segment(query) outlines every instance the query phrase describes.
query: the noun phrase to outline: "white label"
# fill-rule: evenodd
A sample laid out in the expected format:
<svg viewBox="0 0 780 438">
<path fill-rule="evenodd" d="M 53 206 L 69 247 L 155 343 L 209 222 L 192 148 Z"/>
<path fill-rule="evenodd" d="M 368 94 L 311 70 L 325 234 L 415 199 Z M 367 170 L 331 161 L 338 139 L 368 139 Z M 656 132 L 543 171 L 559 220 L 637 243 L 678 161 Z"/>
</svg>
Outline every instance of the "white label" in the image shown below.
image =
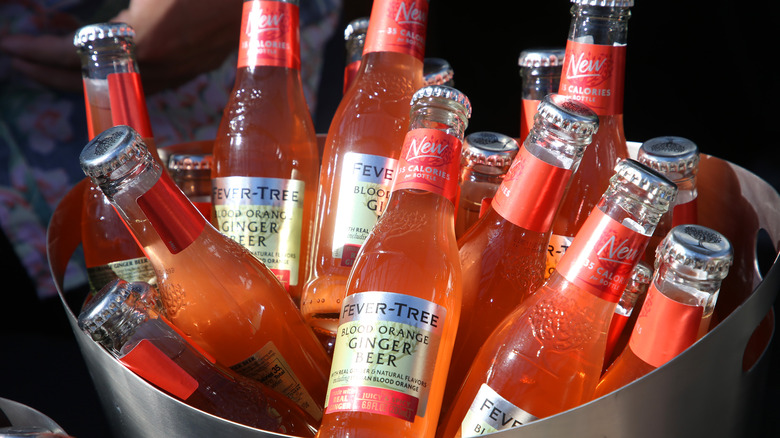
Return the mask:
<svg viewBox="0 0 780 438">
<path fill-rule="evenodd" d="M 537 419 L 538 418 L 512 404 L 501 396 L 486 384 L 482 384 L 475 398 L 461 424 L 461 437 L 473 437 L 517 427 Z"/>
<path fill-rule="evenodd" d="M 560 260 L 573 241 L 573 237 L 552 234 L 549 241 L 546 260 L 545 279 L 549 278 Z"/>
</svg>

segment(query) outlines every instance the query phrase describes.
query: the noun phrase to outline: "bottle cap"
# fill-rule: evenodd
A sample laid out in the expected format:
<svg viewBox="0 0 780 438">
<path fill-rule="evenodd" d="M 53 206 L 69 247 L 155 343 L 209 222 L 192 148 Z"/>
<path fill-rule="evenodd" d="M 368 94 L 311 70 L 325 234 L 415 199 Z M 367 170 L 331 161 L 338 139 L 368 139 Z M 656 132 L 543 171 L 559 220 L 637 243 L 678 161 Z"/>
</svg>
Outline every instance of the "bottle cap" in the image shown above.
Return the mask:
<svg viewBox="0 0 780 438">
<path fill-rule="evenodd" d="M 125 125 L 119 125 L 107 129 L 96 136 L 86 145 L 80 154 L 79 159 L 81 167 L 85 174 L 90 177 L 99 185 L 104 182 L 121 178 L 136 166 L 140 161 L 153 159 L 141 137 L 133 128 Z"/>
<path fill-rule="evenodd" d="M 642 143 L 637 153 L 637 160 L 646 165 L 676 181 L 682 179 L 689 178 L 695 175 L 697 171 L 700 158 L 697 145 L 693 142 L 685 138 L 672 136 L 667 136 L 663 137 L 656 137 Z"/>
<path fill-rule="evenodd" d="M 135 30 L 128 24 L 119 22 L 111 22 L 109 23 L 98 23 L 85 26 L 78 29 L 74 36 L 73 44 L 77 47 L 81 47 L 91 42 L 98 40 L 109 38 L 120 38 L 133 39 L 135 36 Z"/>
<path fill-rule="evenodd" d="M 571 0 L 571 3 L 584 6 L 616 7 L 634 7 L 634 0 Z"/>
<path fill-rule="evenodd" d="M 427 85 L 416 91 L 412 97 L 410 104 L 412 107 L 419 101 L 426 98 L 440 98 L 452 101 L 458 104 L 462 107 L 462 111 L 466 118 L 470 118 L 471 114 L 471 105 L 469 100 L 465 94 L 454 88 L 443 85 Z"/>
<path fill-rule="evenodd" d="M 723 280 L 727 275 L 733 260 L 733 247 L 727 238 L 715 230 L 696 224 L 685 224 L 674 227 L 658 246 L 656 250 L 656 267 L 661 263 L 669 264 L 676 272 L 700 280 Z"/>
<path fill-rule="evenodd" d="M 344 37 L 345 41 L 350 40 L 353 36 L 366 33 L 369 25 L 369 17 L 360 17 L 349 22 L 345 28 L 344 33 Z"/>
<path fill-rule="evenodd" d="M 565 58 L 565 48 L 538 48 L 534 49 L 528 49 L 521 51 L 518 60 L 519 67 L 524 68 L 553 67 L 562 66 Z"/>
<path fill-rule="evenodd" d="M 189 171 L 208 170 L 210 171 L 213 158 L 211 154 L 174 154 L 170 156 L 168 163 L 168 168 L 173 171 Z"/>
<path fill-rule="evenodd" d="M 578 101 L 562 95 L 551 93 L 544 97 L 538 106 L 535 118 L 542 118 L 548 123 L 553 125 L 558 129 L 565 132 L 574 137 L 581 137 L 586 144 L 590 144 L 592 135 L 598 130 L 599 122 L 598 117 L 594 111 L 584 104 Z"/>
<path fill-rule="evenodd" d="M 519 145 L 516 140 L 506 135 L 494 132 L 486 131 L 482 131 L 472 133 L 466 136 L 463 143 L 462 152 L 462 157 L 471 165 L 482 165 L 499 168 L 508 168 L 511 164 L 519 149 Z"/>
<path fill-rule="evenodd" d="M 623 185 L 630 185 L 639 189 L 654 207 L 667 211 L 677 194 L 677 186 L 663 175 L 652 169 L 632 159 L 624 159 L 615 166 L 615 173 L 610 180 L 610 186 Z"/>
<path fill-rule="evenodd" d="M 97 342 L 109 349 L 117 347 L 114 343 L 120 341 L 122 337 L 132 333 L 137 325 L 149 318 L 146 313 L 134 311 L 136 300 L 148 298 L 151 293 L 151 286 L 144 282 L 130 282 L 117 278 L 100 289 L 95 296 L 87 302 L 78 317 L 78 325 L 80 329 L 89 335 Z M 117 331 L 119 325 L 123 326 L 119 333 Z"/>
<path fill-rule="evenodd" d="M 440 58 L 424 58 L 423 73 L 425 85 L 451 85 L 454 77 L 454 72 L 448 61 Z"/>
</svg>

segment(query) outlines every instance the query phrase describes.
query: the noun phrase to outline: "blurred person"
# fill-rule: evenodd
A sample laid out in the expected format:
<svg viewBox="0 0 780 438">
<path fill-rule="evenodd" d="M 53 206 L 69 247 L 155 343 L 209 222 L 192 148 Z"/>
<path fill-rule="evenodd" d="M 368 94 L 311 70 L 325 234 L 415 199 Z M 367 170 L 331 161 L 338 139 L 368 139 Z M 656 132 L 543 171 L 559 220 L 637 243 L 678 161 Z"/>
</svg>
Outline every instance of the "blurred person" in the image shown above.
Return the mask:
<svg viewBox="0 0 780 438">
<path fill-rule="evenodd" d="M 158 147 L 189 141 L 214 139 L 226 102 L 234 84 L 243 0 L 199 1 L 171 0 L 75 0 L 64 2 L 49 0 L 4 0 L 0 5 L 0 229 L 4 239 L 13 250 L 0 254 L 4 274 L 11 258 L 17 258 L 27 272 L 9 272 L 11 278 L 28 276 L 39 299 L 56 296 L 56 289 L 48 269 L 45 235 L 50 217 L 60 199 L 84 176 L 78 164 L 78 155 L 88 141 L 80 62 L 73 44 L 73 35 L 77 29 L 86 24 L 109 21 L 123 21 L 135 28 L 136 53 L 153 130 Z M 302 76 L 304 91 L 310 108 L 316 108 L 315 100 L 322 60 L 322 46 L 331 36 L 338 22 L 341 0 L 302 0 L 300 5 Z M 86 270 L 75 261 L 69 268 L 67 289 L 86 284 Z"/>
</svg>

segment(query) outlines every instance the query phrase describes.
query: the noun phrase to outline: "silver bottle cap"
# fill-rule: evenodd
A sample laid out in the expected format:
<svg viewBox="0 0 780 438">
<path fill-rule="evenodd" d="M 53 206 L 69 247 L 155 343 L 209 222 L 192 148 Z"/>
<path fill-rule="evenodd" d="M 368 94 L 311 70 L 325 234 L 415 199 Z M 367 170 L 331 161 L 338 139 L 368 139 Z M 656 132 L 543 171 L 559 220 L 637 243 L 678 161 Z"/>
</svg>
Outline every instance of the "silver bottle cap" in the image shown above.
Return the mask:
<svg viewBox="0 0 780 438">
<path fill-rule="evenodd" d="M 504 134 L 488 131 L 481 131 L 472 133 L 466 136 L 463 143 L 462 152 L 462 156 L 469 165 L 481 165 L 505 169 L 508 169 L 517 153 L 519 149 L 519 145 L 516 140 Z"/>
<path fill-rule="evenodd" d="M 630 281 L 639 284 L 645 285 L 649 285 L 651 281 L 653 273 L 651 266 L 647 263 L 640 260 L 632 272 L 631 275 Z"/>
<path fill-rule="evenodd" d="M 147 318 L 146 314 L 133 311 L 136 300 L 149 298 L 151 287 L 148 283 L 140 282 L 130 282 L 117 278 L 107 284 L 101 289 L 87 302 L 78 317 L 79 328 L 95 340 L 108 348 L 114 348 L 111 344 L 117 337 L 116 328 L 117 322 L 125 325 L 124 329 L 125 333 L 131 331 Z"/>
<path fill-rule="evenodd" d="M 632 159 L 624 159 L 615 166 L 615 173 L 610 180 L 610 185 L 613 187 L 623 185 L 631 185 L 642 191 L 652 205 L 657 209 L 662 209 L 665 213 L 677 195 L 677 186 L 665 176 L 654 170 Z"/>
<path fill-rule="evenodd" d="M 562 66 L 565 58 L 565 48 L 539 48 L 535 49 L 528 49 L 521 51 L 518 60 L 519 67 L 524 68 L 555 67 Z"/>
<path fill-rule="evenodd" d="M 733 260 L 733 248 L 728 239 L 720 233 L 704 226 L 693 224 L 683 224 L 673 228 L 658 246 L 656 250 L 656 267 L 661 263 L 669 264 L 672 269 L 681 274 L 700 280 L 723 280 L 727 275 Z"/>
<path fill-rule="evenodd" d="M 567 133 L 573 137 L 579 137 L 585 145 L 590 144 L 593 135 L 598 130 L 599 120 L 595 112 L 587 106 L 580 102 L 562 95 L 551 93 L 544 97 L 538 106 L 535 118 L 542 118 L 548 123 L 553 125 L 558 129 Z"/>
<path fill-rule="evenodd" d="M 634 0 L 571 0 L 571 3 L 584 6 L 616 7 L 634 7 Z"/>
<path fill-rule="evenodd" d="M 360 17 L 349 22 L 345 28 L 344 33 L 344 37 L 345 41 L 350 40 L 354 36 L 360 34 L 364 34 L 367 32 L 369 24 L 369 17 Z"/>
<path fill-rule="evenodd" d="M 423 73 L 425 85 L 444 85 L 451 86 L 454 76 L 454 72 L 448 61 L 440 58 L 424 58 Z"/>
<path fill-rule="evenodd" d="M 153 159 L 139 134 L 131 127 L 124 125 L 119 125 L 107 129 L 96 136 L 84 147 L 79 157 L 81 167 L 85 174 L 91 178 L 99 185 L 104 182 L 118 179 L 127 175 L 140 161 Z"/>
<path fill-rule="evenodd" d="M 170 156 L 168 163 L 168 168 L 173 171 L 198 171 L 202 170 L 206 171 L 210 171 L 213 158 L 211 154 L 174 154 Z"/>
<path fill-rule="evenodd" d="M 698 165 L 700 160 L 699 149 L 695 143 L 685 138 L 673 136 L 666 136 L 664 137 L 656 137 L 642 143 L 637 153 L 637 160 L 674 180 L 689 178 L 695 175 L 698 169 Z"/>
<path fill-rule="evenodd" d="M 463 114 L 469 119 L 471 115 L 471 105 L 468 97 L 457 89 L 443 85 L 427 85 L 416 91 L 411 98 L 410 105 L 413 106 L 422 99 L 435 97 L 450 100 L 459 104 L 462 108 Z"/>
<path fill-rule="evenodd" d="M 74 36 L 73 44 L 77 47 L 81 47 L 95 41 L 110 38 L 118 38 L 133 39 L 135 36 L 135 30 L 128 24 L 119 22 L 112 22 L 108 23 L 98 23 L 85 26 L 78 29 Z"/>
</svg>

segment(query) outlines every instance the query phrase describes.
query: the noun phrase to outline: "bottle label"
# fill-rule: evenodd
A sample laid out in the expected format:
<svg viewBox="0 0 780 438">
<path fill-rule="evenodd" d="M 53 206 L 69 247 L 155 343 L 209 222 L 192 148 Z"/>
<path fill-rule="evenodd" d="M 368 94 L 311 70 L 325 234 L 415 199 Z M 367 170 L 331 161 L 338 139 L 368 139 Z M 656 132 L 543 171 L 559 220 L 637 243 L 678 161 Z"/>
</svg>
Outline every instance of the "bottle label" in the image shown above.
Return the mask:
<svg viewBox="0 0 780 438">
<path fill-rule="evenodd" d="M 462 422 L 460 431 L 463 438 L 474 437 L 513 428 L 528 423 L 538 418 L 521 409 L 505 399 L 486 384 L 483 383 Z"/>
<path fill-rule="evenodd" d="M 626 45 L 617 45 L 613 46 L 582 43 L 569 40 L 566 46 L 566 53 L 559 86 L 559 93 L 582 102 L 588 106 L 600 116 L 623 114 L 623 103 L 625 71 Z"/>
<path fill-rule="evenodd" d="M 243 13 L 239 47 L 238 68 L 261 66 L 285 67 L 300 70 L 299 11 L 297 4 L 289 2 L 255 0 L 243 2 Z"/>
<path fill-rule="evenodd" d="M 139 376 L 158 387 L 181 400 L 186 400 L 196 391 L 199 385 L 196 379 L 189 374 L 147 339 L 142 339 L 134 348 L 119 359 L 122 364 Z"/>
<path fill-rule="evenodd" d="M 303 223 L 304 193 L 305 183 L 300 180 L 254 177 L 233 176 L 213 178 L 213 206 L 218 230 L 244 246 L 273 272 L 287 289 L 298 284 L 301 255 L 301 236 Z"/>
<path fill-rule="evenodd" d="M 365 42 L 364 53 L 377 52 L 393 52 L 411 55 L 421 61 L 424 59 L 425 41 L 429 0 L 375 0 L 373 4 L 370 18 L 370 22 Z"/>
<path fill-rule="evenodd" d="M 349 267 L 354 263 L 357 253 L 386 207 L 396 170 L 397 160 L 387 157 L 351 152 L 346 152 L 343 159 L 339 192 L 338 207 L 333 238 L 332 256 L 337 259 L 341 259 L 341 265 Z"/>
<path fill-rule="evenodd" d="M 416 416 L 424 417 L 446 314 L 446 308 L 429 301 L 403 294 L 371 291 L 352 294 L 343 299 L 326 401 L 326 413 L 350 411 L 385 415 L 413 422 Z"/>
<path fill-rule="evenodd" d="M 317 420 L 321 419 L 322 413 L 312 397 L 303 386 L 273 342 L 269 341 L 265 346 L 241 363 L 229 367 L 238 373 L 261 382 L 276 391 L 286 396 Z"/>
<path fill-rule="evenodd" d="M 407 189 L 413 189 L 422 190 L 441 195 L 456 205 L 459 195 L 459 179 L 461 152 L 461 142 L 459 138 L 438 129 L 421 128 L 409 131 L 405 138 L 398 167 L 398 174 L 395 178 L 392 191 Z"/>
<path fill-rule="evenodd" d="M 697 201 L 695 197 L 693 200 L 683 203 L 674 205 L 672 212 L 672 227 L 685 224 L 697 224 L 698 220 Z"/>
<path fill-rule="evenodd" d="M 107 78 L 111 115 L 113 125 L 127 125 L 135 129 L 143 139 L 153 138 L 151 127 L 140 76 L 137 72 L 122 72 L 120 73 L 108 73 Z M 89 132 L 90 138 L 94 138 L 99 132 Z M 94 127 L 89 122 L 88 128 L 93 131 Z M 90 113 L 87 120 L 91 120 Z M 89 102 L 86 106 L 89 110 Z"/>
<path fill-rule="evenodd" d="M 119 261 L 111 262 L 105 265 L 86 268 L 91 291 L 96 292 L 103 288 L 107 284 L 115 279 L 120 278 L 128 282 L 145 282 L 156 286 L 157 278 L 151 262 L 145 257 L 141 257 Z"/>
<path fill-rule="evenodd" d="M 492 206 L 502 217 L 519 227 L 540 233 L 549 231 L 568 182 L 572 175 L 572 171 L 546 163 L 529 152 L 525 147 L 521 147 L 497 191 L 493 199 Z"/>
<path fill-rule="evenodd" d="M 669 361 L 696 342 L 703 317 L 703 307 L 679 302 L 661 293 L 653 282 L 649 287 L 646 298 L 642 306 L 629 341 L 629 346 L 634 354 L 645 362 L 657 368 Z"/>
<path fill-rule="evenodd" d="M 574 237 L 551 234 L 549 242 L 546 257 L 546 262 L 545 279 L 550 277 L 566 251 L 571 245 Z"/>
<path fill-rule="evenodd" d="M 206 225 L 206 220 L 200 212 L 179 189 L 167 172 L 162 172 L 159 180 L 145 193 L 137 199 L 137 203 L 161 239 L 172 254 L 176 254 L 185 249 L 201 234 Z"/>
<path fill-rule="evenodd" d="M 605 300 L 617 303 L 631 277 L 633 269 L 643 255 L 650 236 L 644 235 L 629 227 L 616 221 L 596 207 L 582 226 L 566 253 L 561 259 L 556 269 L 571 283 Z"/>
<path fill-rule="evenodd" d="M 522 99 L 522 109 L 521 126 L 520 130 L 521 134 L 520 143 L 524 142 L 527 136 L 534 124 L 534 117 L 537 112 L 538 107 L 541 102 L 540 100 L 526 99 Z"/>
</svg>

